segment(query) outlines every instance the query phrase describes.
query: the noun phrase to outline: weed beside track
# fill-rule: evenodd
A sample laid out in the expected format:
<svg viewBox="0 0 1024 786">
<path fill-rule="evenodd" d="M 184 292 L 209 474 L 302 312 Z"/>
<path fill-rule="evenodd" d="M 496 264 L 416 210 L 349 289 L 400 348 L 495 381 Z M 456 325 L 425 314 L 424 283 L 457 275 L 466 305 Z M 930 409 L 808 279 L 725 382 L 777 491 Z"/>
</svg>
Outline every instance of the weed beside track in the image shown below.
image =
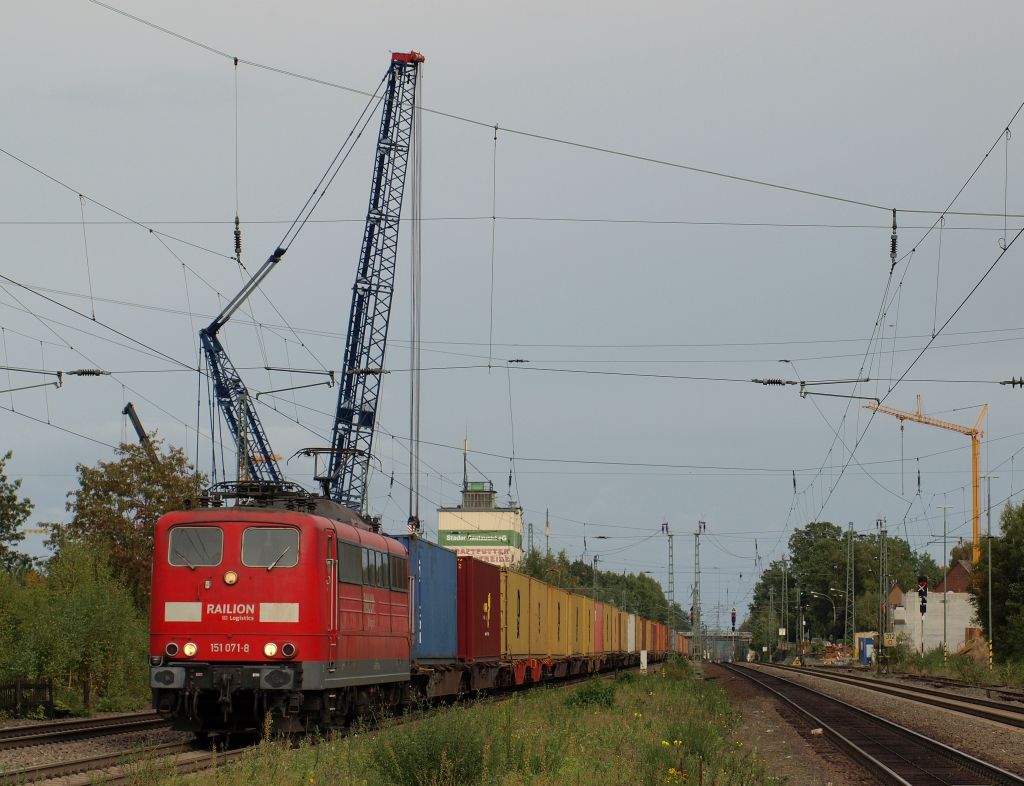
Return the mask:
<svg viewBox="0 0 1024 786">
<path fill-rule="evenodd" d="M 613 680 L 589 681 L 581 685 L 525 691 L 504 699 L 443 707 L 409 723 L 372 730 L 353 729 L 349 734 L 324 740 L 307 739 L 297 745 L 266 739 L 224 768 L 190 776 L 189 782 L 198 786 L 232 786 L 259 782 L 285 786 L 355 785 L 366 786 L 479 786 L 645 784 L 701 784 L 705 786 L 776 785 L 764 764 L 730 738 L 736 715 L 719 687 L 696 679 L 686 662 L 675 661 L 646 676 L 627 673 Z M 154 777 L 151 771 L 138 786 L 177 783 L 179 776 Z"/>
</svg>

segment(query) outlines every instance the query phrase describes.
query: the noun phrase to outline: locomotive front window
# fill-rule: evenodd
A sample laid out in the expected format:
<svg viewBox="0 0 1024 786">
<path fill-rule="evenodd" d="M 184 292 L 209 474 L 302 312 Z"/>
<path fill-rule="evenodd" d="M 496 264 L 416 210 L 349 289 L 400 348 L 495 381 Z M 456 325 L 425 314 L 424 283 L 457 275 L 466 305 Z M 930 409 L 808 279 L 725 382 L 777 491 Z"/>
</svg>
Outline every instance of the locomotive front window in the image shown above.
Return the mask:
<svg viewBox="0 0 1024 786">
<path fill-rule="evenodd" d="M 168 563 L 173 566 L 188 567 L 194 569 L 200 566 L 215 566 L 221 563 L 223 548 L 223 531 L 216 527 L 194 527 L 178 526 L 169 531 Z"/>
<path fill-rule="evenodd" d="M 270 527 L 249 527 L 242 534 L 242 563 L 248 567 L 282 568 L 293 567 L 298 564 L 299 535 L 298 531 L 290 528 Z"/>
</svg>

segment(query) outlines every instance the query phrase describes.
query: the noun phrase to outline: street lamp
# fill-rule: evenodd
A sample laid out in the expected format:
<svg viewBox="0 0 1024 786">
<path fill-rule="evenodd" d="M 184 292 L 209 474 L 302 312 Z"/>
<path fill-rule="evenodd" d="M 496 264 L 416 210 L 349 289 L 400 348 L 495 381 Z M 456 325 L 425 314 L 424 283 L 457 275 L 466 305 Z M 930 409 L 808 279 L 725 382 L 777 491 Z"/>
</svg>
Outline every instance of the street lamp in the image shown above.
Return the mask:
<svg viewBox="0 0 1024 786">
<path fill-rule="evenodd" d="M 828 600 L 832 606 L 833 618 L 833 630 L 837 623 L 836 608 L 835 601 L 828 595 L 808 590 L 808 594 Z"/>
</svg>

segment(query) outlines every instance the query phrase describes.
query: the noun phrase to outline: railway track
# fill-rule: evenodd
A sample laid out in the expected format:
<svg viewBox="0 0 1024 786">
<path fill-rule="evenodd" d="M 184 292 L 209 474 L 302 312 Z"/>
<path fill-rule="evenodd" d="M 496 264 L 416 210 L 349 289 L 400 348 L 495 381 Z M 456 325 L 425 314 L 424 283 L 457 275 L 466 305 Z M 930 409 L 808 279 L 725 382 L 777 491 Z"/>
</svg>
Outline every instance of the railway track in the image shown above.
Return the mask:
<svg viewBox="0 0 1024 786">
<path fill-rule="evenodd" d="M 973 786 L 1022 786 L 1023 778 L 914 731 L 793 682 L 775 674 L 731 664 L 721 664 L 727 669 L 761 685 L 821 729 L 853 759 L 864 766 L 884 783 L 899 786 L 950 786 L 966 784 Z"/>
<path fill-rule="evenodd" d="M 859 677 L 825 672 L 819 669 L 800 668 L 775 664 L 761 664 L 772 669 L 797 673 L 852 686 L 918 702 L 1008 725 L 1024 728 L 1024 706 L 1017 706 L 1001 701 L 958 695 L 943 691 L 921 687 L 912 687 L 899 685 L 869 677 Z"/>
<path fill-rule="evenodd" d="M 0 773 L 0 785 L 32 783 L 84 773 L 92 773 L 126 765 L 130 760 L 157 755 L 168 755 L 176 753 L 195 752 L 197 747 L 191 742 L 175 742 L 139 748 L 130 752 L 122 751 L 101 755 L 8 770 Z"/>
<path fill-rule="evenodd" d="M 928 684 L 933 687 L 940 687 L 960 689 L 970 689 L 982 691 L 990 698 L 997 697 L 1002 701 L 1024 703 L 1024 690 L 1002 685 L 973 685 L 963 681 L 947 677 L 904 673 L 900 672 L 891 672 L 888 676 L 893 679 L 898 679 L 904 681 Z M 850 669 L 849 676 L 857 676 L 857 672 Z"/>
<path fill-rule="evenodd" d="M 0 750 L 75 740 L 98 736 L 156 729 L 169 726 L 169 722 L 153 713 L 133 713 L 126 715 L 111 716 L 106 718 L 62 721 L 5 728 L 0 730 Z"/>
</svg>

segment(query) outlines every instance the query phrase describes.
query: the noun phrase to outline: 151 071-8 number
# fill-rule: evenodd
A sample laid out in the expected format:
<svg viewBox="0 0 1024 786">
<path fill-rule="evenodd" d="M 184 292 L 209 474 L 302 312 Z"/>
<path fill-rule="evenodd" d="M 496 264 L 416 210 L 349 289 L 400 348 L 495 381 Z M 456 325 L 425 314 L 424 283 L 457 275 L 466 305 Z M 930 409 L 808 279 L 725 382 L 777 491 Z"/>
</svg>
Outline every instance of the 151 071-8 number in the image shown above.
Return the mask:
<svg viewBox="0 0 1024 786">
<path fill-rule="evenodd" d="M 233 642 L 223 643 L 219 643 L 215 642 L 210 644 L 210 652 L 214 654 L 222 654 L 239 653 L 248 654 L 251 646 L 247 643 L 237 643 Z"/>
</svg>

